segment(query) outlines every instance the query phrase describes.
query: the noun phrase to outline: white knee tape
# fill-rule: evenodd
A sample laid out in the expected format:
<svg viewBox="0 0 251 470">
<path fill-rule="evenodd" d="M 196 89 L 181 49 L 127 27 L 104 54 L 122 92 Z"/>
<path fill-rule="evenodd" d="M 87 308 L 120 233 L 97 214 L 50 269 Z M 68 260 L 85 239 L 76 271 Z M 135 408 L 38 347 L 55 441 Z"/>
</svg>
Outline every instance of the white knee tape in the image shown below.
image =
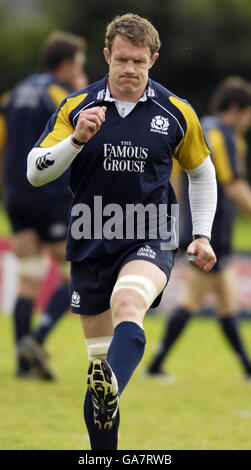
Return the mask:
<svg viewBox="0 0 251 470">
<path fill-rule="evenodd" d="M 157 295 L 157 290 L 153 282 L 148 278 L 144 276 L 140 275 L 126 275 L 119 278 L 115 285 L 113 290 L 112 295 L 119 289 L 131 289 L 139 293 L 144 300 L 146 305 L 146 310 L 150 307 Z"/>
<path fill-rule="evenodd" d="M 31 277 L 38 279 L 43 279 L 47 271 L 49 265 L 49 261 L 48 257 L 41 255 L 42 256 L 38 255 L 39 256 L 31 256 L 23 258 L 19 258 L 18 261 L 18 273 L 20 276 L 24 276 Z"/>
<path fill-rule="evenodd" d="M 92 360 L 97 357 L 106 359 L 108 350 L 113 337 L 111 336 L 107 336 L 105 337 L 101 337 L 89 338 L 85 340 L 87 349 L 88 355 L 89 360 Z"/>
</svg>

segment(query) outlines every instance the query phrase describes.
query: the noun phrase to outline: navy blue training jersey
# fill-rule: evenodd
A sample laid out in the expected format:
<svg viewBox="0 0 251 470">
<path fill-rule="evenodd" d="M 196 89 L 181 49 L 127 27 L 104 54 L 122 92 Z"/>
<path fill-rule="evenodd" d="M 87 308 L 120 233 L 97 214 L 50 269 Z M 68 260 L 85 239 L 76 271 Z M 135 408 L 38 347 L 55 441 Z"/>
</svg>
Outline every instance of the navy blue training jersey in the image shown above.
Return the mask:
<svg viewBox="0 0 251 470">
<path fill-rule="evenodd" d="M 232 129 L 221 121 L 220 118 L 212 116 L 206 116 L 201 121 L 205 136 L 212 152 L 212 159 L 215 166 L 216 172 L 218 192 L 218 200 L 214 223 L 212 229 L 212 242 L 218 249 L 223 248 L 226 244 L 230 245 L 234 222 L 237 214 L 237 210 L 234 204 L 224 192 L 224 185 L 243 175 L 243 151 L 242 138 Z"/>
<path fill-rule="evenodd" d="M 38 73 L 30 76 L 18 84 L 9 95 L 1 107 L 0 134 L 5 135 L 5 145 L 2 145 L 4 153 L 3 178 L 6 198 L 20 198 L 25 201 L 42 198 L 49 201 L 51 196 L 61 194 L 61 198 L 65 192 L 69 196 L 69 191 L 67 187 L 69 179 L 69 171 L 56 181 L 38 189 L 33 188 L 26 178 L 27 166 L 27 155 L 38 139 L 51 115 L 67 94 L 69 94 L 72 90 L 68 85 L 56 79 L 53 75 L 45 73 Z"/>
<path fill-rule="evenodd" d="M 192 169 L 201 164 L 209 154 L 197 116 L 191 106 L 158 83 L 149 79 L 144 101 L 140 100 L 131 112 L 123 119 L 119 114 L 114 102 L 106 101 L 107 76 L 105 78 L 66 98 L 50 120 L 36 146 L 47 148 L 56 144 L 73 133 L 81 110 L 103 105 L 107 107 L 106 118 L 100 129 L 84 146 L 71 165 L 70 186 L 74 197 L 72 215 L 67 237 L 67 260 L 79 261 L 89 257 L 98 257 L 104 254 L 115 253 L 134 245 L 137 235 L 129 239 L 122 238 L 106 239 L 98 230 L 94 236 L 95 226 L 99 225 L 100 221 L 95 219 L 101 204 L 104 209 L 103 225 L 112 215 L 113 205 L 122 209 L 121 218 L 124 233 L 125 212 L 128 205 L 166 204 L 168 206 L 176 201 L 169 180 L 172 168 L 172 157 L 177 158 L 184 169 Z M 80 204 L 85 204 L 90 210 L 89 215 L 87 210 L 85 215 L 88 223 L 92 225 L 92 235 L 77 239 L 72 236 L 72 229 L 78 221 Z M 152 236 L 148 233 L 145 238 L 149 240 Z"/>
</svg>

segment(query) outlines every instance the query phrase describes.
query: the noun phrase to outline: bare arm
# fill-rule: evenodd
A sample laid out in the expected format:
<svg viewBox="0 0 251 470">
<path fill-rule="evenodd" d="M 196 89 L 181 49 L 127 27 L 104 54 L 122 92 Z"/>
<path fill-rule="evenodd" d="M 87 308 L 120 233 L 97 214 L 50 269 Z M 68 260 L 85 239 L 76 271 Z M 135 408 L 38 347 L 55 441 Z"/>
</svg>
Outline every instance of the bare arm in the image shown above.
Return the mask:
<svg viewBox="0 0 251 470">
<path fill-rule="evenodd" d="M 251 189 L 249 185 L 245 180 L 241 179 L 237 179 L 233 181 L 224 186 L 224 191 L 227 196 L 234 202 L 239 209 L 250 216 L 251 216 Z"/>
</svg>

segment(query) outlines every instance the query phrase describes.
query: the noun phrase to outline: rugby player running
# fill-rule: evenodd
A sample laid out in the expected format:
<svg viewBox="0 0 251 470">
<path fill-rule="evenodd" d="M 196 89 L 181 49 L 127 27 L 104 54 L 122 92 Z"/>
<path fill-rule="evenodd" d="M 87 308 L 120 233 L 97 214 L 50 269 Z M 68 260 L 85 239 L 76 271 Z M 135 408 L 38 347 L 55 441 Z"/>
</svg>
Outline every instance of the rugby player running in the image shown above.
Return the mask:
<svg viewBox="0 0 251 470">
<path fill-rule="evenodd" d="M 69 282 L 70 278 L 69 265 L 65 260 L 65 243 L 70 204 L 72 197 L 68 187 L 69 174 L 65 173 L 57 182 L 35 190 L 26 179 L 27 161 L 27 154 L 39 137 L 50 116 L 66 95 L 83 87 L 87 83 L 83 70 L 85 58 L 85 46 L 84 39 L 66 32 L 57 31 L 50 34 L 42 45 L 40 53 L 41 71 L 30 75 L 16 85 L 2 104 L 0 109 L 1 117 L 0 121 L 1 151 L 4 155 L 3 166 L 4 204 L 12 227 L 11 245 L 18 262 L 18 291 L 13 313 L 17 358 L 17 367 L 16 374 L 18 378 L 38 378 L 50 380 L 55 378 L 49 366 L 48 355 L 43 345 L 49 333 L 69 307 L 70 303 Z M 31 332 L 31 320 L 37 297 L 48 268 L 45 248 L 57 263 L 60 274 L 60 283 L 50 299 L 37 331 Z"/>
<path fill-rule="evenodd" d="M 217 257 L 217 261 L 210 273 L 196 270 L 191 266 L 187 266 L 185 284 L 177 306 L 171 313 L 167 321 L 163 337 L 157 351 L 147 369 L 147 373 L 153 377 L 172 378 L 163 371 L 163 365 L 173 347 L 194 314 L 198 313 L 208 292 L 213 292 L 216 297 L 217 316 L 223 333 L 236 356 L 244 372 L 246 379 L 251 380 L 251 361 L 241 337 L 235 315 L 239 309 L 236 282 L 232 272 L 230 264 L 232 252 L 232 235 L 238 209 L 251 216 L 251 190 L 249 185 L 245 180 L 245 163 L 246 143 L 243 136 L 251 124 L 251 84 L 240 77 L 234 77 L 225 78 L 218 86 L 214 92 L 211 101 L 211 114 L 206 116 L 201 120 L 203 129 L 212 152 L 212 156 L 216 171 L 218 190 L 218 197 L 217 208 L 212 230 L 211 244 Z M 186 176 L 184 173 L 183 184 L 183 193 L 181 197 L 181 203 L 183 210 L 183 228 L 179 246 L 185 250 L 190 243 L 192 236 L 191 214 L 187 201 L 188 193 L 187 189 Z"/>
<path fill-rule="evenodd" d="M 197 116 L 189 104 L 149 78 L 149 71 L 157 59 L 160 42 L 158 33 L 149 21 L 134 14 L 127 14 L 115 18 L 108 26 L 106 32 L 104 55 L 109 67 L 109 75 L 66 98 L 51 118 L 42 136 L 29 154 L 27 177 L 35 187 L 56 179 L 71 165 L 71 177 L 70 186 L 74 196 L 68 233 L 66 256 L 71 262 L 72 312 L 80 314 L 90 362 L 88 373 L 88 386 L 85 398 L 84 415 L 92 449 L 117 449 L 119 418 L 119 398 L 143 355 L 146 340 L 143 328 L 143 321 L 146 310 L 152 305 L 158 305 L 163 290 L 168 281 L 173 264 L 176 248 L 170 244 L 170 249 L 163 249 L 163 239 L 151 236 L 147 216 L 145 238 L 126 237 L 126 206 L 137 204 L 168 208 L 177 201 L 169 182 L 172 166 L 172 157 L 176 158 L 189 175 L 190 185 L 190 200 L 193 217 L 193 240 L 188 249 L 193 264 L 200 269 L 208 271 L 213 267 L 216 258 L 209 242 L 216 204 L 217 195 L 215 173 Z M 103 208 L 103 235 L 95 217 L 100 201 Z M 123 226 L 123 236 L 112 236 L 113 225 L 118 234 L 118 227 Z M 121 158 L 133 160 L 134 165 L 120 165 Z M 165 226 L 171 227 L 169 213 L 165 217 Z M 94 219 L 96 224 L 89 235 L 89 227 Z M 114 211 L 120 214 L 119 221 L 113 218 Z M 45 162 L 44 168 L 38 167 L 41 159 Z M 144 165 L 135 165 L 137 161 L 144 161 Z M 118 160 L 116 166 L 112 163 L 114 159 Z"/>
</svg>

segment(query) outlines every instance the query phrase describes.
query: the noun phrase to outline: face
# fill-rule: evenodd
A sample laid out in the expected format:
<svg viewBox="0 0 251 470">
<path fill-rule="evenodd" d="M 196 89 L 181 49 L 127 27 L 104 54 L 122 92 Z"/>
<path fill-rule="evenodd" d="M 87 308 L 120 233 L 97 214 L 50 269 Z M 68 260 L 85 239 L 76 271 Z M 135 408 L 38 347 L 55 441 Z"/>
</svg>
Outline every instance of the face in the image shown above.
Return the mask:
<svg viewBox="0 0 251 470">
<path fill-rule="evenodd" d="M 85 62 L 85 56 L 83 52 L 77 52 L 74 57 L 73 60 L 66 60 L 64 65 L 65 65 L 64 71 L 65 77 L 65 81 L 77 91 L 81 89 L 85 86 L 87 85 L 88 81 L 87 77 L 83 70 Z"/>
<path fill-rule="evenodd" d="M 137 101 L 143 94 L 147 84 L 149 70 L 157 59 L 159 53 L 155 53 L 152 57 L 148 46 L 141 46 L 135 45 L 125 38 L 121 36 L 117 35 L 113 41 L 111 54 L 107 48 L 104 49 L 105 58 L 109 66 L 109 85 L 111 93 L 114 97 L 126 101 Z"/>
<path fill-rule="evenodd" d="M 248 106 L 248 107 L 241 109 L 238 110 L 238 114 L 236 122 L 237 130 L 242 133 L 244 133 L 248 130 L 251 125 L 251 106 Z"/>
</svg>

